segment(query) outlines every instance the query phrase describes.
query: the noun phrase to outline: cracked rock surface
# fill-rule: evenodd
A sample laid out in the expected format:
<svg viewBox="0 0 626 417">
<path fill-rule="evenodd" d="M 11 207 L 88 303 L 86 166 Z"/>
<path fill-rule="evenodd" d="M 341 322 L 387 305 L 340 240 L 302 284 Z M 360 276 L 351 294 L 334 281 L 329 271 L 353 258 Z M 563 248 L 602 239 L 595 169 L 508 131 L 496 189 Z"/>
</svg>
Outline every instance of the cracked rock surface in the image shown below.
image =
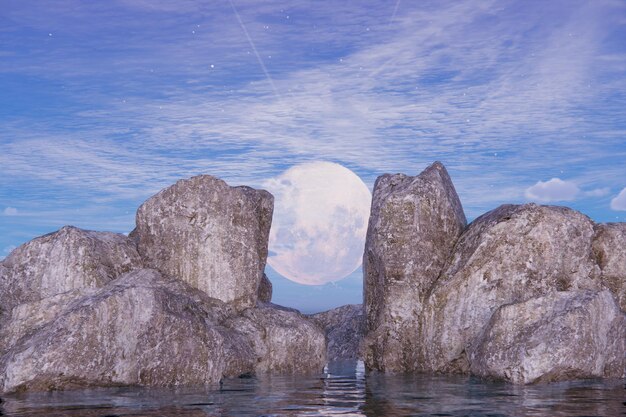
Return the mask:
<svg viewBox="0 0 626 417">
<path fill-rule="evenodd" d="M 593 243 L 593 248 L 597 262 L 601 271 L 601 278 L 603 283 L 614 295 L 618 300 L 621 310 L 626 312 L 626 223 L 608 223 L 597 225 Z"/>
<path fill-rule="evenodd" d="M 466 373 L 523 384 L 581 378 L 624 378 L 626 351 L 626 223 L 596 224 L 579 212 L 561 206 L 504 205 L 477 218 L 469 227 L 447 170 L 437 162 L 417 176 L 383 175 L 376 181 L 364 257 L 364 305 L 349 305 L 311 316 L 271 303 L 272 285 L 264 273 L 274 198 L 267 192 L 244 187 L 232 187 L 208 175 L 183 180 L 157 194 L 140 207 L 132 237 L 112 233 L 87 231 L 68 226 L 18 247 L 0 265 L 0 392 L 128 385 L 154 386 L 213 385 L 222 378 L 259 373 L 320 373 L 327 360 L 363 358 L 369 371 L 404 372 Z"/>
<path fill-rule="evenodd" d="M 226 325 L 231 329 L 244 334 L 251 344 L 256 356 L 255 372 L 262 373 L 276 372 L 283 373 L 308 374 L 320 372 L 326 362 L 326 341 L 324 331 L 312 320 L 294 310 L 278 308 L 271 305 L 266 305 L 246 310 L 242 314 L 227 321 Z"/>
<path fill-rule="evenodd" d="M 422 317 L 421 334 L 424 341 L 424 369 L 443 372 L 468 372 L 468 365 L 466 348 L 474 344 L 496 310 L 502 305 L 524 301 L 530 298 L 554 292 L 578 289 L 600 289 L 599 270 L 594 261 L 591 244 L 595 226 L 589 218 L 576 211 L 563 207 L 528 205 L 504 205 L 476 219 L 461 237 L 446 268 L 432 290 Z"/>
<path fill-rule="evenodd" d="M 325 331 L 328 345 L 327 348 L 327 356 L 329 361 L 352 359 L 362 359 L 361 346 L 365 332 L 365 316 L 362 303 L 361 304 L 347 305 L 316 314 L 310 315 Z"/>
<path fill-rule="evenodd" d="M 608 290 L 600 291 L 569 291 L 555 292 L 519 303 L 501 306 L 493 315 L 484 333 L 470 353 L 472 374 L 481 376 L 494 377 L 516 383 L 548 382 L 580 378 L 623 378 L 625 369 L 626 319 Z"/>
</svg>

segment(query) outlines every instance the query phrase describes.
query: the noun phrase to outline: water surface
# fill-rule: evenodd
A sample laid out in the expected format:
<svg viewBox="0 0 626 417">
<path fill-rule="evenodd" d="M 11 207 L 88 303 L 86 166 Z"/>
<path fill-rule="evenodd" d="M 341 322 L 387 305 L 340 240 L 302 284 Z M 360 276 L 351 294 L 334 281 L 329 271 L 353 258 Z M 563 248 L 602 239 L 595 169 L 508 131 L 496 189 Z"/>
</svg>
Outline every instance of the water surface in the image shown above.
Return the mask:
<svg viewBox="0 0 626 417">
<path fill-rule="evenodd" d="M 141 416 L 340 416 L 491 416 L 602 416 L 615 417 L 626 416 L 626 396 L 625 381 L 583 381 L 531 386 L 519 386 L 489 382 L 470 377 L 456 376 L 452 377 L 417 375 L 409 376 L 365 375 L 362 363 L 338 362 L 328 365 L 326 373 L 314 376 L 261 376 L 253 378 L 229 379 L 214 389 L 195 389 L 189 388 L 172 390 L 131 388 L 95 389 L 66 392 L 32 393 L 7 396 L 0 405 L 0 415 L 49 417 L 58 416 L 84 417 Z"/>
</svg>

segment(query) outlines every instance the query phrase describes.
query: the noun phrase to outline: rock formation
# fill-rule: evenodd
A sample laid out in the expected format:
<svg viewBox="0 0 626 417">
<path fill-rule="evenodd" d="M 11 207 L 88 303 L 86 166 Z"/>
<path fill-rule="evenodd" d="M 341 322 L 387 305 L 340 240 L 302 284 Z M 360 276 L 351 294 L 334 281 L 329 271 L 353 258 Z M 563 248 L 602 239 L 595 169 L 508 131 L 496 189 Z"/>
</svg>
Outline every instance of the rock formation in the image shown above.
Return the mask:
<svg viewBox="0 0 626 417">
<path fill-rule="evenodd" d="M 421 314 L 424 297 L 438 276 L 456 241 L 464 229 L 466 221 L 460 202 L 448 173 L 441 163 L 436 162 L 414 178 L 401 174 L 380 176 L 375 183 L 371 213 L 367 234 L 363 264 L 364 276 L 364 300 L 368 331 L 365 343 L 365 363 L 368 368 L 391 372 L 404 372 L 419 369 L 419 355 L 418 320 Z"/>
<path fill-rule="evenodd" d="M 136 228 L 130 236 L 137 241 L 139 251 L 147 267 L 156 269 L 167 275 L 174 276 L 205 292 L 210 296 L 232 304 L 239 310 L 255 306 L 267 256 L 268 239 L 273 209 L 273 196 L 267 192 L 246 187 L 230 187 L 223 181 L 207 174 L 180 181 L 158 193 L 140 206 L 136 218 Z"/>
<path fill-rule="evenodd" d="M 113 233 L 88 231 L 68 226 L 57 231 L 35 239 L 13 250 L 3 263 L 7 270 L 4 279 L 0 281 L 0 298 L 3 308 L 8 312 L 15 306 L 24 303 L 32 302 L 77 289 L 102 287 L 122 274 L 135 269 L 142 268 L 143 264 L 134 243 L 124 235 Z"/>
<path fill-rule="evenodd" d="M 562 207 L 527 205 L 504 205 L 476 219 L 469 227 L 449 176 L 441 163 L 435 163 L 416 177 L 385 174 L 376 181 L 364 257 L 364 305 L 345 306 L 309 317 L 271 303 L 272 287 L 264 272 L 273 201 L 271 194 L 246 187 L 230 187 L 214 177 L 202 176 L 180 181 L 145 202 L 137 212 L 137 226 L 131 237 L 67 227 L 22 245 L 0 263 L 0 392 L 122 385 L 164 386 L 213 384 L 222 378 L 259 373 L 319 373 L 327 360 L 364 358 L 368 369 L 390 372 L 425 371 L 445 373 L 467 373 L 524 384 L 578 378 L 626 376 L 626 223 L 596 224 L 577 211 Z"/>
<path fill-rule="evenodd" d="M 182 181 L 151 198 L 138 211 L 136 228 L 130 239 L 122 235 L 84 231 L 70 226 L 36 239 L 15 250 L 0 266 L 0 392 L 126 385 L 165 386 L 214 384 L 222 378 L 261 372 L 300 373 L 320 372 L 326 362 L 326 345 L 324 332 L 315 322 L 296 311 L 271 304 L 271 284 L 263 272 L 267 255 L 267 242 L 272 213 L 273 198 L 269 193 L 245 187 L 229 187 L 222 181 L 206 175 Z"/>
<path fill-rule="evenodd" d="M 574 289 L 600 289 L 599 271 L 594 262 L 591 245 L 594 228 L 593 221 L 572 209 L 528 204 L 523 206 L 504 205 L 476 219 L 461 237 L 445 270 L 432 289 L 422 319 L 422 336 L 425 348 L 424 369 L 442 372 L 467 372 L 469 365 L 466 355 L 466 348 L 474 344 L 496 310 L 502 305 L 519 302 L 554 291 L 562 291 Z"/>
<path fill-rule="evenodd" d="M 346 305 L 327 311 L 315 314 L 311 316 L 325 331 L 327 342 L 327 357 L 329 361 L 352 359 L 362 359 L 361 345 L 365 332 L 365 316 L 362 304 L 356 305 Z"/>
<path fill-rule="evenodd" d="M 624 303 L 626 287 L 626 224 L 596 224 L 583 214 L 564 207 L 527 205 L 504 205 L 479 217 L 464 230 L 461 206 L 443 167 L 435 163 L 416 178 L 399 175 L 384 175 L 376 181 L 364 260 L 365 303 L 368 327 L 365 339 L 365 362 L 369 369 L 391 372 L 420 370 L 441 373 L 468 373 L 520 383 L 596 377 L 623 377 L 626 351 Z"/>
<path fill-rule="evenodd" d="M 495 312 L 479 341 L 469 352 L 472 373 L 481 376 L 494 377 L 517 383 L 547 382 L 579 378 L 602 377 L 623 378 L 626 364 L 626 317 L 620 310 L 610 292 L 605 290 L 600 292 L 588 291 L 560 291 L 533 298 L 521 303 L 504 305 Z"/>
<path fill-rule="evenodd" d="M 601 270 L 601 276 L 603 284 L 610 289 L 614 296 L 618 299 L 621 310 L 626 312 L 626 223 L 608 223 L 597 225 L 595 237 L 594 235 L 593 248 L 597 262 Z"/>
</svg>

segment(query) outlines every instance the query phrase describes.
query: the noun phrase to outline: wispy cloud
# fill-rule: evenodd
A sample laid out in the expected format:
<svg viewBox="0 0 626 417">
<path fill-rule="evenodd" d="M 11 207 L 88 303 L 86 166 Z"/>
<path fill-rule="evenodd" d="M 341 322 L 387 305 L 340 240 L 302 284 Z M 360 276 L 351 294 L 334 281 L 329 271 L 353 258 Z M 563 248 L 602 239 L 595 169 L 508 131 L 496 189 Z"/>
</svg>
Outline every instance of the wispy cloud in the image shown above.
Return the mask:
<svg viewBox="0 0 626 417">
<path fill-rule="evenodd" d="M 600 188 L 587 191 L 584 192 L 584 196 L 589 197 L 602 197 L 606 196 L 610 194 L 610 188 L 606 187 L 602 188 Z"/>
<path fill-rule="evenodd" d="M 16 216 L 18 213 L 18 209 L 17 209 L 13 207 L 7 207 L 3 210 L 3 214 L 6 216 Z"/>
<path fill-rule="evenodd" d="M 259 186 L 292 164 L 314 160 L 338 161 L 359 173 L 370 187 L 383 171 L 416 173 L 434 160 L 442 160 L 449 168 L 470 218 L 503 202 L 521 202 L 527 197 L 526 188 L 538 178 L 566 177 L 581 190 L 576 197 L 603 199 L 604 188 L 618 189 L 626 176 L 623 114 L 626 55 L 612 44 L 620 32 L 625 9 L 617 2 L 552 2 L 545 4 L 487 1 L 439 2 L 348 2 L 328 5 L 300 1 L 266 4 L 250 1 L 236 1 L 239 20 L 229 4 L 186 1 L 174 10 L 169 2 L 119 2 L 114 6 L 66 0 L 37 12 L 14 5 L 6 9 L 3 33 L 13 57 L 0 62 L 0 74 L 25 76 L 42 83 L 40 93 L 55 105 L 40 112 L 16 112 L 4 118 L 0 133 L 1 203 L 22 206 L 16 199 L 48 201 L 56 212 L 69 214 L 73 203 L 129 208 L 179 178 L 208 172 L 234 183 Z M 61 99 L 64 111 L 47 115 L 57 107 Z M 31 53 L 19 53 L 25 42 Z M 123 216 L 132 224 L 132 214 Z"/>
</svg>

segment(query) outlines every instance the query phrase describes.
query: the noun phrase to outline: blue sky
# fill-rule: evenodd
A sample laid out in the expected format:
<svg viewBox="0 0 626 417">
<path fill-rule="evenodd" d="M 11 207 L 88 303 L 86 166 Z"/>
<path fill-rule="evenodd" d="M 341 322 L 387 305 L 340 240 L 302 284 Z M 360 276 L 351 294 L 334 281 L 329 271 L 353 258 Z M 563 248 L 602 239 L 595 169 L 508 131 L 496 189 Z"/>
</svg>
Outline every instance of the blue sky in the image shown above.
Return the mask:
<svg viewBox="0 0 626 417">
<path fill-rule="evenodd" d="M 122 0 L 103 2 L 64 0 L 43 2 L 3 0 L 0 9 L 0 258 L 19 244 L 68 224 L 90 229 L 126 232 L 133 228 L 135 210 L 144 199 L 179 179 L 202 173 L 217 175 L 232 184 L 260 185 L 295 163 L 319 160 L 337 162 L 355 171 L 371 187 L 376 177 L 384 172 L 418 173 L 433 160 L 441 160 L 448 168 L 470 219 L 501 204 L 534 201 L 572 206 L 600 222 L 626 219 L 626 107 L 626 1 L 299 1 L 174 1 Z M 308 311 L 361 300 L 359 272 L 336 284 L 313 288 L 295 285 L 270 272 L 276 288 L 276 300 Z"/>
</svg>

